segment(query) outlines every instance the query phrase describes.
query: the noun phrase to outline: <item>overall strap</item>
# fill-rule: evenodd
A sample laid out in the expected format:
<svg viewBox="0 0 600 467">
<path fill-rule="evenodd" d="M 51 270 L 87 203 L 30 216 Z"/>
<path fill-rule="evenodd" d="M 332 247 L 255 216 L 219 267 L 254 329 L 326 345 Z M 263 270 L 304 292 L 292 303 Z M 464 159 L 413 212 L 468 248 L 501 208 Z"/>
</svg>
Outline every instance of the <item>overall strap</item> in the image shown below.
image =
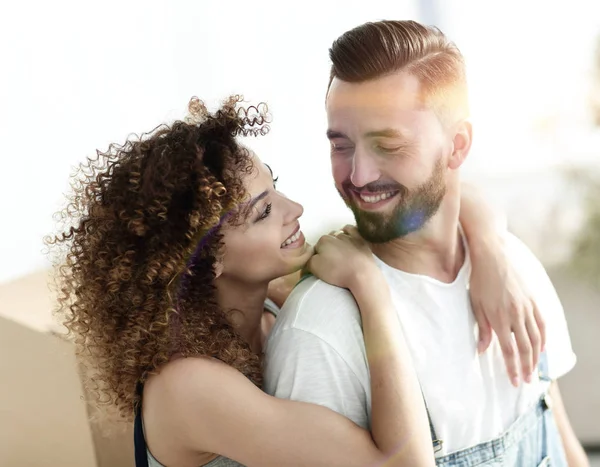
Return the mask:
<svg viewBox="0 0 600 467">
<path fill-rule="evenodd" d="M 438 452 L 442 449 L 443 441 L 437 437 L 437 436 L 426 401 L 425 397 L 421 388 L 422 397 L 424 401 L 428 419 L 432 441 L 433 442 L 434 452 Z M 545 381 L 550 382 L 551 380 L 549 375 L 548 366 L 547 354 L 545 351 L 540 354 L 538 365 L 538 374 L 541 381 Z M 549 408 L 551 404 L 549 398 L 546 394 L 542 399 L 546 407 Z"/>
<path fill-rule="evenodd" d="M 424 394 L 421 387 L 421 392 L 427 414 L 431 437 L 435 454 L 442 449 L 443 441 L 444 440 L 438 439 L 431 417 L 427 404 Z"/>
<path fill-rule="evenodd" d="M 274 301 L 267 297 L 264 302 L 264 311 L 266 311 L 270 313 L 275 316 L 276 319 L 280 310 L 280 309 Z"/>
<path fill-rule="evenodd" d="M 549 393 L 549 389 L 552 381 L 549 374 L 548 365 L 547 354 L 545 351 L 540 354 L 538 365 L 538 376 L 540 381 L 545 383 L 546 387 L 544 393 L 541 397 L 541 402 L 544 409 L 547 410 L 552 408 L 552 401 L 551 397 Z"/>
<path fill-rule="evenodd" d="M 547 352 L 545 351 L 540 354 L 538 365 L 538 375 L 541 381 L 542 380 L 547 381 L 551 381 L 551 379 L 549 375 L 548 365 Z"/>
<path fill-rule="evenodd" d="M 143 384 L 139 381 L 136 388 L 136 394 L 140 397 L 135 411 L 134 434 L 135 467 L 149 467 L 147 453 L 147 447 L 144 435 L 141 413 L 142 403 Z"/>
</svg>

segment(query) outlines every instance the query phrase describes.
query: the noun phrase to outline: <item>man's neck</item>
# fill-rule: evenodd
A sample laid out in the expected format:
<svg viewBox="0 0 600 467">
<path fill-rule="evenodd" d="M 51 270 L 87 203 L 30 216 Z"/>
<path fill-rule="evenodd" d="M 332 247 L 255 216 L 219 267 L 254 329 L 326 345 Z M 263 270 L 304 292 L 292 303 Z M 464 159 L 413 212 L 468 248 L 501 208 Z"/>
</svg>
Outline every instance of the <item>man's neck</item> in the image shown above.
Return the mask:
<svg viewBox="0 0 600 467">
<path fill-rule="evenodd" d="M 264 309 L 264 302 L 267 296 L 268 284 L 248 284 L 233 280 L 221 276 L 215 280 L 217 302 L 220 308 L 226 313 L 231 324 L 240 337 L 249 344 L 254 352 L 260 353 L 262 349 L 262 335 L 261 322 Z"/>
<path fill-rule="evenodd" d="M 372 251 L 383 261 L 391 267 L 410 273 L 429 276 L 442 282 L 449 283 L 454 281 L 465 260 L 465 250 L 459 230 L 458 216 L 459 218 L 460 200 L 458 194 L 452 193 L 447 193 L 438 211 L 427 223 L 423 228 L 406 236 L 384 244 L 372 244 Z"/>
</svg>

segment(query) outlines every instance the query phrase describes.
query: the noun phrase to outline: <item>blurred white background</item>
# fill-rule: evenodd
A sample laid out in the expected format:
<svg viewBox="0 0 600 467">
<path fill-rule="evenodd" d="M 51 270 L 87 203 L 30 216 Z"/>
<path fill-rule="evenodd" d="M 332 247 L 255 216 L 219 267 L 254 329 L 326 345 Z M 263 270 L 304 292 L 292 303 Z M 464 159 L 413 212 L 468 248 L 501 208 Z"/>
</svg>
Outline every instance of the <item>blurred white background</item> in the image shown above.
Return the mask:
<svg viewBox="0 0 600 467">
<path fill-rule="evenodd" d="M 490 194 L 509 207 L 517 197 L 519 210 L 529 207 L 541 220 L 557 184 L 543 175 L 557 166 L 582 162 L 598 164 L 599 133 L 592 131 L 586 103 L 589 95 L 594 41 L 600 30 L 600 3 L 583 0 L 479 2 L 475 0 L 331 1 L 290 3 L 273 1 L 107 1 L 92 3 L 59 0 L 52 2 L 33 1 L 4 2 L 0 19 L 0 131 L 2 135 L 0 182 L 1 235 L 0 250 L 0 283 L 46 266 L 40 238 L 54 228 L 51 216 L 62 204 L 71 167 L 114 141 L 121 142 L 131 133 L 142 133 L 165 121 L 184 117 L 188 99 L 196 94 L 213 106 L 230 93 L 242 93 L 249 102 L 267 101 L 274 117 L 271 134 L 250 143 L 280 176 L 280 188 L 306 207 L 303 225 L 310 238 L 322 231 L 321 222 L 336 223 L 350 219 L 331 184 L 325 128 L 324 98 L 329 69 L 328 48 L 340 33 L 367 20 L 410 18 L 437 25 L 456 41 L 467 57 L 476 144 L 466 168 L 469 176 L 490 186 Z M 527 214 L 526 223 L 537 219 Z M 518 223 L 519 212 L 510 219 Z M 539 242 L 533 235 L 529 243 Z"/>
</svg>

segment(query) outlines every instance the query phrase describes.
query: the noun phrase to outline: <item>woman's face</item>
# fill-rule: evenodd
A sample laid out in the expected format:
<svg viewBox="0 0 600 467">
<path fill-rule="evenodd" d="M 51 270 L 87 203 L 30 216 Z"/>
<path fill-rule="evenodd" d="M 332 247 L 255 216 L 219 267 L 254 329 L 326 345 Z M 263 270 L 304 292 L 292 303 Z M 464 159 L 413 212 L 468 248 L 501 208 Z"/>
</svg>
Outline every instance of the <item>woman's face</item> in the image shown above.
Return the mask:
<svg viewBox="0 0 600 467">
<path fill-rule="evenodd" d="M 221 265 L 221 275 L 238 281 L 263 283 L 299 270 L 304 266 L 313 253 L 312 247 L 307 244 L 300 228 L 299 219 L 303 213 L 303 207 L 276 190 L 271 170 L 257 157 L 253 156 L 253 171 L 245 177 L 244 183 L 248 194 L 248 202 L 241 209 L 248 208 L 248 214 L 243 225 L 228 226 L 223 229 L 225 252 Z"/>
</svg>

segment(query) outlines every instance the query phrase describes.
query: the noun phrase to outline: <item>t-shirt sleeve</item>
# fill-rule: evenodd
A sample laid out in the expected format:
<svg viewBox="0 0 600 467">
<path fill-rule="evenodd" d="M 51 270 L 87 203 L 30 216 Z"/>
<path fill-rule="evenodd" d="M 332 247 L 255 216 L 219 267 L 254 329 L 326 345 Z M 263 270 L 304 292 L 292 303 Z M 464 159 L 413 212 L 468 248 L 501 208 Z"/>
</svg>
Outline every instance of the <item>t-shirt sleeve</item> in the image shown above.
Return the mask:
<svg viewBox="0 0 600 467">
<path fill-rule="evenodd" d="M 370 385 L 359 311 L 352 295 L 346 290 L 333 287 L 314 278 L 302 282 L 288 298 L 269 337 L 265 351 L 264 376 L 264 388 L 266 392 L 277 397 L 312 403 L 327 407 L 347 417 L 363 428 L 367 428 L 369 423 L 370 401 L 368 391 Z"/>
<path fill-rule="evenodd" d="M 275 338 L 270 341 L 264 370 L 264 391 L 279 398 L 312 403 L 327 407 L 347 417 L 363 428 L 368 428 L 368 411 L 365 391 L 358 377 L 330 344 L 314 334 L 297 328 L 290 328 L 281 331 Z"/>
<path fill-rule="evenodd" d="M 519 267 L 519 272 L 526 282 L 546 325 L 546 349 L 549 377 L 554 380 L 561 377 L 570 371 L 576 363 L 576 356 L 573 350 L 563 307 L 556 291 L 547 273 L 541 263 L 525 245 L 515 237 L 510 234 L 509 239 L 509 246 L 515 262 Z"/>
</svg>

